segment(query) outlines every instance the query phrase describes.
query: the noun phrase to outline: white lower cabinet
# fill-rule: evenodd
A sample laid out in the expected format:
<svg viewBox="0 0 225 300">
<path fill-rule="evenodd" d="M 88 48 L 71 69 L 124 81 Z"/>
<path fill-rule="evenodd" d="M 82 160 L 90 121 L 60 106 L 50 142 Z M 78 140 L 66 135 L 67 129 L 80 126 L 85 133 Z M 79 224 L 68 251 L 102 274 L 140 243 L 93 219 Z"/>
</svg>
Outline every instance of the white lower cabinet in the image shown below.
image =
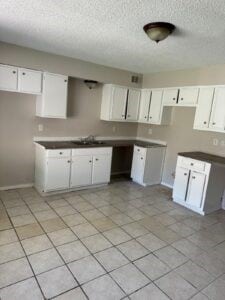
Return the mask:
<svg viewBox="0 0 225 300">
<path fill-rule="evenodd" d="M 224 167 L 217 164 L 213 164 L 206 162 L 182 156 L 178 156 L 177 162 L 175 179 L 173 189 L 173 201 L 190 209 L 198 213 L 203 215 L 217 210 L 221 208 L 221 200 L 225 186 L 225 176 Z"/>
<path fill-rule="evenodd" d="M 39 144 L 36 144 L 35 171 L 35 188 L 41 193 L 53 192 L 53 191 L 74 189 L 87 186 L 95 186 L 101 184 L 107 184 L 110 180 L 112 152 L 112 147 L 87 148 L 73 149 L 69 149 L 47 150 Z"/>
<path fill-rule="evenodd" d="M 156 184 L 162 183 L 161 182 L 162 171 L 164 159 L 165 153 L 165 147 L 153 147 L 149 148 L 141 147 L 135 145 L 134 148 L 132 164 L 131 175 L 132 180 L 144 186 Z"/>
</svg>

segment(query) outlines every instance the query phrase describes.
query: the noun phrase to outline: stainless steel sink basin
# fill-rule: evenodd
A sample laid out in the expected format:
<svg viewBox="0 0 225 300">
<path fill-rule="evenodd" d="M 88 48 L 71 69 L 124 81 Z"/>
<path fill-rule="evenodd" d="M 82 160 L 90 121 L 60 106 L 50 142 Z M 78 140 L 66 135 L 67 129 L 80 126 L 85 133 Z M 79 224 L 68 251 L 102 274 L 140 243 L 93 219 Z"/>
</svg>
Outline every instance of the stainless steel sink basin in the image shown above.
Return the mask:
<svg viewBox="0 0 225 300">
<path fill-rule="evenodd" d="M 86 146 L 85 145 L 89 146 L 94 145 L 102 145 L 106 144 L 105 142 L 101 141 L 72 141 L 73 144 L 78 145 L 82 145 Z"/>
</svg>

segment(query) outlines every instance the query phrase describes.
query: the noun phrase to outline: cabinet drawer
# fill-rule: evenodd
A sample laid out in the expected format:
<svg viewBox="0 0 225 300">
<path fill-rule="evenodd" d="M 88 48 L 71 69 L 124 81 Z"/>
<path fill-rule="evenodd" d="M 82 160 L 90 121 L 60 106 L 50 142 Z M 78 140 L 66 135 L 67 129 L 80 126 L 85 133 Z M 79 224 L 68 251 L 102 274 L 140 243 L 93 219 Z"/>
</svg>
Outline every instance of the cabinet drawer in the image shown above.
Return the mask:
<svg viewBox="0 0 225 300">
<path fill-rule="evenodd" d="M 134 147 L 134 153 L 141 154 L 143 156 L 147 155 L 146 154 L 147 149 L 143 147 L 135 146 Z"/>
<path fill-rule="evenodd" d="M 182 157 L 180 161 L 180 165 L 184 167 L 186 167 L 190 169 L 201 171 L 205 171 L 205 163 L 201 161 L 192 159 L 190 158 Z"/>
<path fill-rule="evenodd" d="M 47 157 L 69 157 L 71 154 L 71 150 L 69 149 L 58 149 L 56 150 L 47 150 Z"/>
<path fill-rule="evenodd" d="M 81 155 L 90 155 L 105 154 L 109 154 L 109 156 L 112 152 L 112 147 L 99 147 L 97 148 L 84 148 L 72 149 L 72 156 Z"/>
</svg>

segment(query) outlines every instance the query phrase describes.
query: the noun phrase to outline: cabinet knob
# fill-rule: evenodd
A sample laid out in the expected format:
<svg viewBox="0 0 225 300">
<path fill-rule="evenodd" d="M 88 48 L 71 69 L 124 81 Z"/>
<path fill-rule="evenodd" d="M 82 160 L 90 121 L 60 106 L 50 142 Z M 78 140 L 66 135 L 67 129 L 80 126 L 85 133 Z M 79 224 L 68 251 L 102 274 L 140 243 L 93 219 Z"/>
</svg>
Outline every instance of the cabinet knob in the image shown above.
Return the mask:
<svg viewBox="0 0 225 300">
<path fill-rule="evenodd" d="M 127 115 L 127 117 L 130 117 L 130 115 Z"/>
<path fill-rule="evenodd" d="M 70 163 L 72 161 L 69 160 L 66 162 Z"/>
<path fill-rule="evenodd" d="M 94 160 L 98 161 L 100 159 L 97 158 Z"/>
<path fill-rule="evenodd" d="M 23 71 L 22 75 L 26 75 L 25 71 L 24 73 Z"/>
<path fill-rule="evenodd" d="M 184 173 L 185 176 L 187 176 L 187 173 Z"/>
<path fill-rule="evenodd" d="M 189 165 L 193 166 L 195 164 L 192 163 Z"/>
<path fill-rule="evenodd" d="M 60 155 L 64 154 L 62 153 L 64 152 L 59 152 Z"/>
<path fill-rule="evenodd" d="M 180 99 L 183 100 L 183 98 Z"/>
<path fill-rule="evenodd" d="M 143 160 L 143 157 L 141 157 L 141 160 Z"/>
<path fill-rule="evenodd" d="M 122 117 L 125 117 L 125 115 L 122 115 Z"/>
<path fill-rule="evenodd" d="M 67 82 L 67 80 L 64 80 L 64 82 Z"/>
<path fill-rule="evenodd" d="M 150 116 L 150 119 L 152 119 L 152 116 Z"/>
<path fill-rule="evenodd" d="M 16 73 L 15 69 L 14 71 L 12 71 L 13 74 L 17 74 Z"/>
<path fill-rule="evenodd" d="M 177 98 L 173 98 L 174 102 L 176 99 Z"/>
<path fill-rule="evenodd" d="M 197 177 L 193 176 L 191 177 L 194 179 Z"/>
<path fill-rule="evenodd" d="M 140 150 L 141 149 L 137 149 L 138 153 Z"/>
<path fill-rule="evenodd" d="M 143 118 L 147 119 L 147 116 L 146 116 Z"/>
<path fill-rule="evenodd" d="M 91 159 L 90 161 L 89 159 L 89 163 L 92 163 Z"/>
<path fill-rule="evenodd" d="M 216 125 L 215 121 L 214 123 L 213 121 L 212 125 Z"/>
<path fill-rule="evenodd" d="M 207 124 L 207 122 L 205 121 L 202 123 Z"/>
</svg>

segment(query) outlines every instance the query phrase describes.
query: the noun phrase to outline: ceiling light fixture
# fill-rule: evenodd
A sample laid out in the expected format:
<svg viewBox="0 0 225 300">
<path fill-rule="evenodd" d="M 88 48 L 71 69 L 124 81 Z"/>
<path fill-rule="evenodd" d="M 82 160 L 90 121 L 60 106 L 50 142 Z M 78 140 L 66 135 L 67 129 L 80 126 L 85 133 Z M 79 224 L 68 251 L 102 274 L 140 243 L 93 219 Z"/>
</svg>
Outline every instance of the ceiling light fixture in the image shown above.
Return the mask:
<svg viewBox="0 0 225 300">
<path fill-rule="evenodd" d="M 156 22 L 152 23 L 149 23 L 144 26 L 143 29 L 150 39 L 156 42 L 157 43 L 165 39 L 174 31 L 175 27 L 173 24 L 165 22 Z"/>
<path fill-rule="evenodd" d="M 97 86 L 98 82 L 99 81 L 89 80 L 84 80 L 84 82 L 89 89 L 93 89 Z"/>
</svg>

